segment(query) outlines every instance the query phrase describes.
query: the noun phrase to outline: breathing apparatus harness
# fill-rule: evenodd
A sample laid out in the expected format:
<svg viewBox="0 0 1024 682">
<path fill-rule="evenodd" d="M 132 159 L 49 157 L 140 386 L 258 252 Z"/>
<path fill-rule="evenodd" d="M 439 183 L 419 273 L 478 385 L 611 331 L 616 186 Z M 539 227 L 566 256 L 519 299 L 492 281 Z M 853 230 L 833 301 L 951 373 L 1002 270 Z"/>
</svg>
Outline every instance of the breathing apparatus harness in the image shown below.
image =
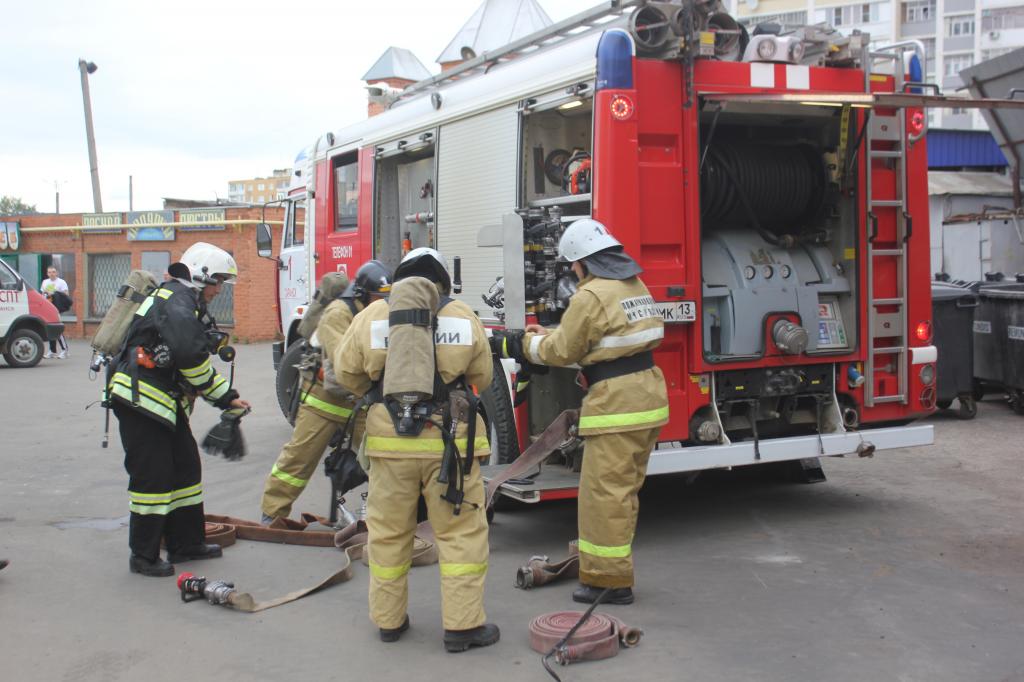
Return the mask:
<svg viewBox="0 0 1024 682">
<path fill-rule="evenodd" d="M 473 465 L 476 430 L 476 416 L 480 408 L 479 399 L 467 385 L 461 376 L 448 384 L 444 383 L 437 369 L 436 333 L 438 314 L 455 299 L 442 295 L 436 312 L 425 309 L 414 309 L 389 312 L 389 326 L 409 324 L 430 329 L 435 361 L 433 392 L 430 397 L 413 402 L 402 401 L 383 394 L 383 375 L 357 403 L 344 429 L 344 434 L 350 434 L 354 418 L 360 409 L 379 403 L 383 404 L 392 420 L 395 431 L 399 436 L 412 437 L 419 436 L 428 423 L 439 430 L 444 446 L 441 465 L 437 481 L 448 486 L 440 498 L 454 505 L 453 514 L 459 515 L 465 502 L 464 483 Z M 464 454 L 460 451 L 456 438 L 460 421 L 467 425 L 467 442 Z"/>
<path fill-rule="evenodd" d="M 115 372 L 122 360 L 127 360 L 126 368 L 131 381 L 132 404 L 137 405 L 140 401 L 139 376 L 139 368 L 156 369 L 167 369 L 173 367 L 173 360 L 170 348 L 155 330 L 148 342 L 131 346 L 127 343 L 133 336 L 132 324 L 126 333 L 119 352 L 105 360 L 106 380 L 101 406 L 105 408 L 104 436 L 100 447 L 107 448 L 109 444 L 110 413 L 113 401 L 109 389 Z M 209 312 L 205 301 L 198 296 L 198 318 L 203 325 L 207 348 L 211 355 L 216 354 L 221 360 L 230 363 L 229 390 L 233 387 L 236 351 L 229 345 L 230 337 L 229 333 L 220 330 L 215 319 Z M 181 398 L 188 394 L 189 390 L 171 389 L 167 392 L 174 398 Z M 157 292 L 167 288 L 161 285 L 149 293 L 147 297 L 157 297 Z M 232 413 L 231 417 L 237 422 L 248 410 L 241 414 Z"/>
</svg>

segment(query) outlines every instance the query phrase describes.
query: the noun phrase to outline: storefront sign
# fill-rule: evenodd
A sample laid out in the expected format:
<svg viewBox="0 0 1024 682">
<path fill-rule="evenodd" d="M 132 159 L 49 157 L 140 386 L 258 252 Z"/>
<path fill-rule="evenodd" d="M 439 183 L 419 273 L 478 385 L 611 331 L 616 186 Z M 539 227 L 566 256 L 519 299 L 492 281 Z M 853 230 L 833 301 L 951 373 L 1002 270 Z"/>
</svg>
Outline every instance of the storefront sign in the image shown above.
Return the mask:
<svg viewBox="0 0 1024 682">
<path fill-rule="evenodd" d="M 128 213 L 126 222 L 134 226 L 128 228 L 127 239 L 131 241 L 173 241 L 175 237 L 174 226 L 161 226 L 160 223 L 172 223 L 174 219 L 173 211 L 140 211 Z"/>
<path fill-rule="evenodd" d="M 0 222 L 0 250 L 17 251 L 20 245 L 19 222 Z"/>
<path fill-rule="evenodd" d="M 84 226 L 97 227 L 116 225 L 122 224 L 121 213 L 105 213 L 83 214 L 82 220 Z M 111 233 L 116 234 L 121 232 L 121 228 L 109 228 L 107 229 L 90 229 L 85 232 L 92 234 L 104 234 Z"/>
<path fill-rule="evenodd" d="M 222 222 L 225 220 L 225 209 L 221 208 L 205 208 L 201 209 L 179 210 L 178 216 L 179 229 L 182 231 L 221 231 L 225 229 L 224 224 L 211 224 L 209 223 Z"/>
</svg>

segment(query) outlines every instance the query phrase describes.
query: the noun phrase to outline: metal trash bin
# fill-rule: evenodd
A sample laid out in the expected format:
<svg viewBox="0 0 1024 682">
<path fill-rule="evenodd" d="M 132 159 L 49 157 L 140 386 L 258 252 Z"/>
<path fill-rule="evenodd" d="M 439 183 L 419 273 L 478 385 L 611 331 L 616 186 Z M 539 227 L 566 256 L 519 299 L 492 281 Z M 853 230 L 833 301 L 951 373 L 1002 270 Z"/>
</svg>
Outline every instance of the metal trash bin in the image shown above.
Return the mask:
<svg viewBox="0 0 1024 682">
<path fill-rule="evenodd" d="M 948 409 L 954 400 L 958 400 L 957 416 L 963 419 L 973 419 L 977 413 L 977 403 L 973 393 L 974 369 L 974 340 L 971 332 L 975 309 L 978 305 L 978 296 L 969 289 L 940 282 L 932 282 L 932 301 L 933 341 L 938 351 L 937 370 L 937 408 Z"/>
<path fill-rule="evenodd" d="M 1017 283 L 983 285 L 978 289 L 979 301 L 973 324 L 974 352 L 974 374 L 976 383 L 992 386 L 1001 386 L 1008 396 L 1012 408 L 1019 414 L 1024 414 L 1024 284 Z"/>
</svg>

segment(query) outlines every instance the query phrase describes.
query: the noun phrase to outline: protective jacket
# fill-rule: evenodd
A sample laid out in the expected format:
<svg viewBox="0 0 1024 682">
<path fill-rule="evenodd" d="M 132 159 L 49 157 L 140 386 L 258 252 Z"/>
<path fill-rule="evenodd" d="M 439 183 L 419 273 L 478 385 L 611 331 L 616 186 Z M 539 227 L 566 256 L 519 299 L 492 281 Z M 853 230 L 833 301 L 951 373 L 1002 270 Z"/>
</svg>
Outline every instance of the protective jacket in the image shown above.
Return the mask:
<svg viewBox="0 0 1024 682">
<path fill-rule="evenodd" d="M 199 395 L 218 408 L 225 409 L 239 395 L 212 366 L 205 325 L 202 320 L 206 310 L 198 291 L 175 279 L 155 290 L 139 307 L 128 331 L 124 348 L 113 364 L 113 371 L 107 388 L 109 397 L 170 428 L 175 429 L 179 410 L 187 417 L 191 409 L 192 396 Z M 155 367 L 142 366 L 137 360 L 139 347 L 145 356 L 157 363 Z"/>
<path fill-rule="evenodd" d="M 467 305 L 457 300 L 446 299 L 439 310 L 435 335 L 437 371 L 443 384 L 449 385 L 461 380 L 479 392 L 487 388 L 492 380 L 492 360 L 484 329 L 479 319 Z M 387 356 L 389 306 L 386 300 L 379 300 L 372 303 L 354 319 L 338 350 L 331 357 L 339 382 L 357 395 L 362 396 L 382 377 Z M 366 454 L 371 457 L 440 458 L 444 451 L 444 443 L 439 429 L 428 426 L 417 438 L 401 437 L 396 434 L 391 417 L 383 403 L 370 406 L 366 424 Z M 476 435 L 473 448 L 478 452 L 486 452 L 488 445 L 483 419 L 477 414 Z M 460 452 L 466 452 L 466 423 L 459 423 L 456 433 L 456 444 Z"/>
<path fill-rule="evenodd" d="M 304 377 L 300 399 L 301 403 L 322 417 L 337 422 L 345 422 L 349 418 L 354 402 L 346 390 L 331 390 L 334 377 L 332 357 L 340 347 L 341 341 L 356 314 L 364 308 L 363 304 L 355 299 L 346 299 L 333 300 L 325 310 L 314 335 L 315 342 L 322 350 L 322 360 L 323 376 Z"/>
<path fill-rule="evenodd" d="M 560 326 L 545 336 L 527 332 L 523 339 L 524 354 L 531 363 L 554 366 L 570 366 L 576 364 L 584 368 L 599 368 L 603 364 L 648 352 L 657 347 L 664 335 L 663 321 L 647 288 L 637 276 L 620 281 L 587 275 L 580 284 L 561 319 Z M 579 428 L 582 436 L 632 431 L 658 427 L 668 422 L 669 414 L 666 388 L 662 372 L 657 366 L 651 367 L 591 383 L 582 404 Z"/>
</svg>

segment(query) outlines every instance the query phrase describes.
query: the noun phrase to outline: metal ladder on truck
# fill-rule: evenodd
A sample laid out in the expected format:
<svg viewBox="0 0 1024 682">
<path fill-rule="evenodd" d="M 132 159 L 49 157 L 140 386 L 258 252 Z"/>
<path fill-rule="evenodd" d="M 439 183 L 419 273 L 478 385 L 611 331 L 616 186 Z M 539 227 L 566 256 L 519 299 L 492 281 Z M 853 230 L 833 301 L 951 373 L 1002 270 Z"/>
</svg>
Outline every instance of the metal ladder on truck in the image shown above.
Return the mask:
<svg viewBox="0 0 1024 682">
<path fill-rule="evenodd" d="M 912 219 L 908 212 L 907 195 L 907 136 L 905 110 L 897 107 L 895 116 L 879 116 L 872 111 L 864 132 L 864 148 L 866 188 L 866 215 L 869 234 L 866 245 L 868 313 L 868 350 L 865 369 L 866 388 L 864 402 L 867 407 L 885 403 L 909 403 L 909 348 L 907 307 L 908 241 L 912 232 Z M 871 51 L 866 47 L 862 60 L 865 82 L 865 92 L 871 92 L 873 66 L 878 61 L 886 60 L 893 66 L 894 92 L 903 93 L 906 71 L 903 48 L 889 51 Z M 896 175 L 896 198 L 880 199 L 875 187 L 872 168 L 874 159 L 893 159 Z M 876 296 L 875 275 L 877 265 L 887 259 L 895 262 L 896 280 L 896 296 L 881 298 Z M 893 211 L 895 215 L 894 247 L 877 248 L 875 243 L 878 236 L 878 215 L 879 211 Z M 896 392 L 877 393 L 876 374 L 878 366 L 895 361 L 897 382 Z M 890 149 L 875 148 L 878 142 L 892 144 Z M 881 312 L 879 308 L 896 308 L 895 312 Z M 877 345 L 880 340 L 886 341 L 886 345 Z"/>
</svg>

